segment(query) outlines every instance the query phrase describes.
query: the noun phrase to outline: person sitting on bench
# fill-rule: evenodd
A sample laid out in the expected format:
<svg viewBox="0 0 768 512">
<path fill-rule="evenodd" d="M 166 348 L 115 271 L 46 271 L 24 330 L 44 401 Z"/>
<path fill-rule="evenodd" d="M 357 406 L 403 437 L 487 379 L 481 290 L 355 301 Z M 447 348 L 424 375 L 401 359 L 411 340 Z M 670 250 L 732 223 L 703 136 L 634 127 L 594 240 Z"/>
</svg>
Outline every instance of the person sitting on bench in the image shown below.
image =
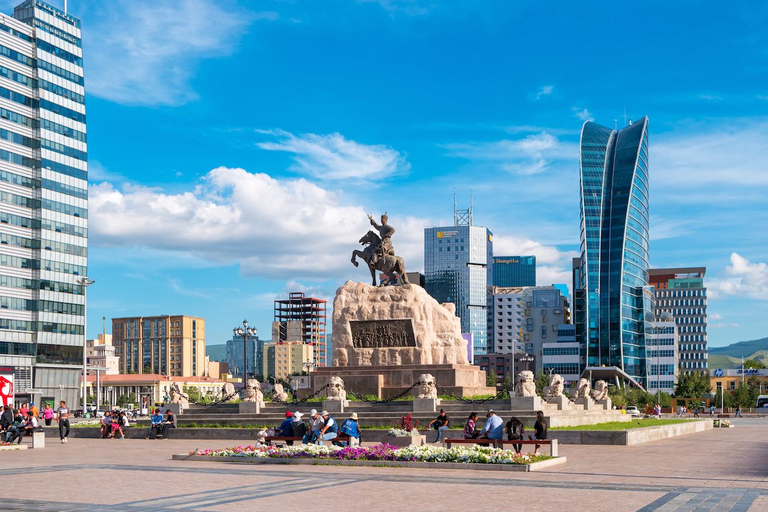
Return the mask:
<svg viewBox="0 0 768 512">
<path fill-rule="evenodd" d="M 476 428 L 476 423 L 479 415 L 475 412 L 471 412 L 465 424 L 463 434 L 464 439 L 474 439 L 478 437 L 480 433 Z"/>
<path fill-rule="evenodd" d="M 293 421 L 293 413 L 289 411 L 285 411 L 285 419 L 281 423 L 275 430 L 275 436 L 282 437 L 293 437 L 293 429 L 292 425 Z"/>
<path fill-rule="evenodd" d="M 523 423 L 518 419 L 516 417 L 512 417 L 509 422 L 507 422 L 506 426 L 507 439 L 511 441 L 518 440 L 522 440 L 525 432 Z M 513 444 L 513 448 L 517 454 L 521 454 L 522 444 Z"/>
<path fill-rule="evenodd" d="M 156 408 L 151 418 L 151 423 L 148 429 L 147 435 L 145 439 L 156 439 L 158 434 L 161 432 L 163 420 L 163 416 L 160 409 Z"/>
<path fill-rule="evenodd" d="M 497 415 L 496 415 L 493 409 L 489 409 L 487 413 L 487 419 L 479 437 L 485 439 L 492 439 L 494 440 L 503 439 L 504 429 L 504 421 Z"/>
</svg>

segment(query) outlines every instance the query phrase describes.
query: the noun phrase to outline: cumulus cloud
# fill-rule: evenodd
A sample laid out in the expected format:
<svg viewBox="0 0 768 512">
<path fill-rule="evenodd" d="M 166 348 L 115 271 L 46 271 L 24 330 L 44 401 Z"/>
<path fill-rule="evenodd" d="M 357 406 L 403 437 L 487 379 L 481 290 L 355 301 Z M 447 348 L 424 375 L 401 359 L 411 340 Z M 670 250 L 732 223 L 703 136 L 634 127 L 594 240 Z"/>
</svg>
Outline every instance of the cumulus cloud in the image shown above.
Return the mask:
<svg viewBox="0 0 768 512">
<path fill-rule="evenodd" d="M 260 142 L 256 144 L 263 150 L 288 152 L 292 154 L 294 163 L 291 167 L 294 171 L 324 180 L 346 180 L 350 179 L 367 180 L 379 180 L 410 170 L 410 165 L 401 153 L 385 145 L 366 145 L 347 139 L 338 133 L 325 135 L 309 134 L 297 135 L 281 130 L 260 130 L 259 133 L 275 136 L 279 140 L 272 142 Z"/>
<path fill-rule="evenodd" d="M 550 85 L 545 85 L 540 88 L 536 95 L 536 100 L 539 100 L 541 97 L 550 95 L 553 93 L 554 87 Z"/>
<path fill-rule="evenodd" d="M 138 2 L 127 0 L 114 0 L 109 2 L 94 2 L 85 7 L 84 37 L 88 78 L 88 93 L 119 103 L 133 105 L 180 105 L 198 98 L 190 83 L 201 59 L 223 57 L 234 52 L 239 40 L 251 22 L 258 19 L 275 20 L 278 14 L 269 12 L 244 13 L 232 5 L 212 0 L 169 0 L 161 2 Z"/>
<path fill-rule="evenodd" d="M 563 251 L 553 245 L 548 245 L 523 237 L 504 234 L 494 234 L 494 254 L 499 256 L 514 255 L 536 255 L 536 277 L 537 285 L 545 286 L 553 284 L 567 284 L 571 289 L 571 272 L 572 258 L 580 256 L 577 251 Z"/>
<path fill-rule="evenodd" d="M 711 298 L 718 298 L 724 295 L 747 297 L 759 300 L 768 300 L 768 265 L 763 262 L 754 263 L 734 252 L 730 257 L 730 264 L 725 267 L 724 278 L 710 280 L 708 286 Z"/>
<path fill-rule="evenodd" d="M 586 108 L 574 107 L 572 109 L 574 116 L 583 121 L 594 121 L 594 116 Z"/>
<path fill-rule="evenodd" d="M 526 175 L 539 174 L 548 170 L 555 163 L 562 162 L 566 160 L 577 161 L 578 155 L 578 144 L 563 141 L 545 130 L 539 133 L 529 134 L 523 137 L 490 142 L 470 143 L 454 143 L 443 146 L 449 151 L 447 156 L 476 160 L 496 162 L 505 170 L 513 174 Z"/>
<path fill-rule="evenodd" d="M 214 266 L 239 264 L 242 274 L 276 279 L 301 277 L 316 278 L 367 278 L 367 270 L 350 266 L 351 251 L 360 247 L 356 241 L 371 228 L 365 212 L 360 206 L 343 203 L 335 193 L 302 179 L 279 181 L 265 174 L 253 174 L 241 169 L 220 167 L 209 172 L 193 190 L 177 193 L 168 193 L 160 189 L 126 185 L 119 189 L 109 183 L 94 185 L 90 188 L 91 234 L 94 244 L 108 248 L 132 248 L 169 256 L 180 255 L 179 261 L 203 262 Z M 418 270 L 421 266 L 423 243 L 423 228 L 429 222 L 411 217 L 393 217 L 390 222 L 398 229 L 393 241 L 397 251 L 405 258 L 410 270 Z"/>
</svg>

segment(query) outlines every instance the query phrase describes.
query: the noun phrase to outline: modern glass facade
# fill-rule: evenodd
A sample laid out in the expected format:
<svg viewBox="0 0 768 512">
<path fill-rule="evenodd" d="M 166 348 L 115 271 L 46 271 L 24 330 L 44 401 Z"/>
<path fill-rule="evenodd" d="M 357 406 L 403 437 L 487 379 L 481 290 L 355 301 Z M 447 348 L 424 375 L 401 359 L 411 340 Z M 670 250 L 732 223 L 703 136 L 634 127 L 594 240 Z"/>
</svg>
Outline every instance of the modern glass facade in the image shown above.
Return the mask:
<svg viewBox="0 0 768 512">
<path fill-rule="evenodd" d="M 579 283 L 581 290 L 574 293 L 577 334 L 584 349 L 588 366 L 617 366 L 644 386 L 646 381 L 645 324 L 653 319 L 653 294 L 648 282 L 649 199 L 648 194 L 648 117 L 617 131 L 588 121 L 582 128 L 580 151 L 580 228 L 581 256 L 574 281 Z"/>
<path fill-rule="evenodd" d="M 494 280 L 493 285 L 499 287 L 515 287 L 536 286 L 536 256 L 494 256 L 493 261 L 493 276 Z"/>
<path fill-rule="evenodd" d="M 492 248 L 492 234 L 487 228 L 469 225 L 425 228 L 425 290 L 440 303 L 449 302 L 456 304 L 456 313 L 461 320 L 462 332 L 473 334 L 474 354 L 485 354 L 489 352 L 489 342 L 488 287 L 493 281 Z"/>
<path fill-rule="evenodd" d="M 76 282 L 87 274 L 88 219 L 86 121 L 80 20 L 40 0 L 26 0 L 14 9 L 13 17 L 0 14 L 0 298 L 0 366 L 15 367 L 17 397 L 26 400 L 66 400 L 74 406 L 79 396 L 85 317 L 84 288 Z"/>
</svg>

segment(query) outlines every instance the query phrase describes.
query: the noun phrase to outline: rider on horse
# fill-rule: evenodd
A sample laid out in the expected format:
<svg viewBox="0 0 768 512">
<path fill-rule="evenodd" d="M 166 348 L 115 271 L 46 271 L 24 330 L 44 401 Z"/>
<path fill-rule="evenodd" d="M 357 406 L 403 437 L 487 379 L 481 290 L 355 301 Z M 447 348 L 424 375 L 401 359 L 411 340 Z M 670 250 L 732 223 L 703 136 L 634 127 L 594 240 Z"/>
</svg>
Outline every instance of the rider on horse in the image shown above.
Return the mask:
<svg viewBox="0 0 768 512">
<path fill-rule="evenodd" d="M 388 224 L 388 217 L 386 213 L 381 216 L 381 225 L 377 224 L 373 219 L 372 215 L 368 214 L 368 217 L 372 226 L 379 231 L 381 242 L 379 246 L 375 249 L 372 263 L 375 265 L 379 257 L 382 257 L 388 255 L 394 256 L 395 254 L 391 241 L 391 237 L 395 233 L 395 229 Z"/>
</svg>

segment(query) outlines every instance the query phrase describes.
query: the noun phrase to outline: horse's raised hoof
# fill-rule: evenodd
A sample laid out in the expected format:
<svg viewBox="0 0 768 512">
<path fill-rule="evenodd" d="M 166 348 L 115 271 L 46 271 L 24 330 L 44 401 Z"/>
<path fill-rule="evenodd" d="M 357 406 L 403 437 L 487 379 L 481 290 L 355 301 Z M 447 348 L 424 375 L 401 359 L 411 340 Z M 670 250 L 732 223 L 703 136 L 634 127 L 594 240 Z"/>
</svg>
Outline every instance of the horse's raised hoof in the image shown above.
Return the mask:
<svg viewBox="0 0 768 512">
<path fill-rule="evenodd" d="M 359 265 L 359 263 L 355 260 L 351 260 L 352 264 L 356 267 L 360 266 Z"/>
</svg>

